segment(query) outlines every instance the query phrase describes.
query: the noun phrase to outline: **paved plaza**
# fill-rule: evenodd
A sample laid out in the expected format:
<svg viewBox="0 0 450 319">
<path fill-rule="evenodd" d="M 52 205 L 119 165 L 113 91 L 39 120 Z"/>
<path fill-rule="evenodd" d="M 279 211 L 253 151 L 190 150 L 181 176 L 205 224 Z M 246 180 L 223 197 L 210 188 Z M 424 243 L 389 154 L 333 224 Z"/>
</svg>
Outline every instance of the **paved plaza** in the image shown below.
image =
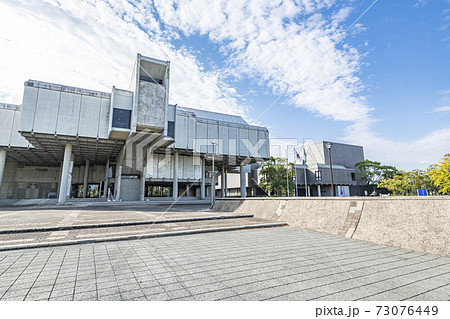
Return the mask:
<svg viewBox="0 0 450 319">
<path fill-rule="evenodd" d="M 376 245 L 364 242 L 291 227 L 275 228 L 212 233 L 183 236 L 158 238 L 0 252 L 0 300 L 6 300 L 450 300 L 450 259 L 444 257 Z"/>
</svg>

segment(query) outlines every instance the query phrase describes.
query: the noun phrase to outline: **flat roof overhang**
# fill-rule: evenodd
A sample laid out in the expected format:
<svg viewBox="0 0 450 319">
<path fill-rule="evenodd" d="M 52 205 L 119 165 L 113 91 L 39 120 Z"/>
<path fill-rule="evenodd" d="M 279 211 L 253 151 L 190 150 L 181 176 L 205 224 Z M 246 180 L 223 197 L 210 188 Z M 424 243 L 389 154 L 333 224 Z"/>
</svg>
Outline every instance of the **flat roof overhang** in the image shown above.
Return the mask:
<svg viewBox="0 0 450 319">
<path fill-rule="evenodd" d="M 122 148 L 125 144 L 126 140 L 92 138 L 72 136 L 67 136 L 38 133 L 24 132 L 20 132 L 34 147 L 34 152 L 39 155 L 31 159 L 36 162 L 32 165 L 40 165 L 38 158 L 42 158 L 47 166 L 55 166 L 60 165 L 63 160 L 65 145 L 69 142 L 72 146 L 72 153 L 74 156 L 74 161 L 75 165 L 79 165 L 84 164 L 87 159 L 93 164 L 104 164 L 108 160 L 114 160 L 117 156 Z"/>
</svg>

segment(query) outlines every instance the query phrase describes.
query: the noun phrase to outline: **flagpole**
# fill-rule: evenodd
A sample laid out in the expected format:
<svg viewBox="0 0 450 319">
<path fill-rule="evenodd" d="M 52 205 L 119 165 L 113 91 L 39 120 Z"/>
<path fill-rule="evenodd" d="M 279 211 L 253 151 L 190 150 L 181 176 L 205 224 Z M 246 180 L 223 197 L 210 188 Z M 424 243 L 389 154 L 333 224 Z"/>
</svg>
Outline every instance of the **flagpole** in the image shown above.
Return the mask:
<svg viewBox="0 0 450 319">
<path fill-rule="evenodd" d="M 289 167 L 288 156 L 288 151 L 289 145 L 287 145 L 286 156 L 287 164 L 286 168 L 287 170 L 286 175 L 287 189 L 287 193 L 286 197 L 289 197 L 289 186 L 288 171 Z"/>
<path fill-rule="evenodd" d="M 294 197 L 297 197 L 297 182 L 296 167 L 295 168 L 297 158 L 296 155 L 296 154 L 294 154 L 294 180 L 295 178 L 294 183 L 295 186 L 294 191 Z M 294 149 L 295 153 L 297 153 L 297 152 L 294 147 Z"/>
<path fill-rule="evenodd" d="M 304 173 L 305 189 L 305 197 L 310 197 L 308 196 L 307 183 L 307 179 L 306 162 L 307 162 L 305 146 L 304 145 L 305 141 L 303 138 L 303 143 L 304 159 Z"/>
</svg>

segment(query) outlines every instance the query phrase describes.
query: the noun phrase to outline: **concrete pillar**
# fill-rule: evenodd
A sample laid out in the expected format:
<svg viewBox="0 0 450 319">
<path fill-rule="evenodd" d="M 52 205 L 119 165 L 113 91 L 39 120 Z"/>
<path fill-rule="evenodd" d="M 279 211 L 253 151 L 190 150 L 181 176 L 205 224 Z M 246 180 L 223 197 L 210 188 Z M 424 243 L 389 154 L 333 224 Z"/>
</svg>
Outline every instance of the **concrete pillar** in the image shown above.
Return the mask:
<svg viewBox="0 0 450 319">
<path fill-rule="evenodd" d="M 240 165 L 240 184 L 241 198 L 246 198 L 246 182 L 244 170 L 244 165 L 242 162 Z"/>
<path fill-rule="evenodd" d="M 174 151 L 174 156 L 173 175 L 173 198 L 176 200 L 178 197 L 178 159 L 179 161 L 178 151 Z"/>
<path fill-rule="evenodd" d="M 200 194 L 201 199 L 204 199 L 205 197 L 205 164 L 206 160 L 203 156 L 201 159 L 202 165 L 201 171 L 202 177 L 200 190 L 201 196 Z"/>
<path fill-rule="evenodd" d="M 145 192 L 146 170 L 146 165 L 144 165 L 143 170 L 141 177 L 140 194 L 140 200 L 143 201 L 145 200 Z"/>
<path fill-rule="evenodd" d="M 84 176 L 83 191 L 82 197 L 85 198 L 86 198 L 88 189 L 88 183 L 89 173 L 90 161 L 88 160 L 86 160 Z"/>
<path fill-rule="evenodd" d="M 0 149 L 0 188 L 1 190 L 2 181 L 5 167 L 6 163 L 6 159 L 7 151 L 6 149 Z"/>
<path fill-rule="evenodd" d="M 227 197 L 228 196 L 227 181 L 227 172 L 225 169 L 224 180 L 224 197 Z"/>
<path fill-rule="evenodd" d="M 104 185 L 103 194 L 103 198 L 105 198 L 107 197 L 108 185 L 109 166 L 109 160 L 107 160 L 105 168 Z"/>
<path fill-rule="evenodd" d="M 72 154 L 72 145 L 68 142 L 65 146 L 64 156 L 62 170 L 61 177 L 60 186 L 59 190 L 58 203 L 65 203 L 68 184 L 69 171 Z"/>
<path fill-rule="evenodd" d="M 310 185 L 308 185 L 307 188 L 307 196 L 310 197 L 311 195 L 310 189 Z"/>
<path fill-rule="evenodd" d="M 121 165 L 117 165 L 116 168 L 115 185 L 115 200 L 119 201 L 120 199 L 121 178 L 122 172 L 122 167 Z"/>
<path fill-rule="evenodd" d="M 225 170 L 225 166 L 222 166 L 221 173 L 221 197 L 224 198 L 225 196 L 225 177 L 226 173 Z"/>
<path fill-rule="evenodd" d="M 318 197 L 321 197 L 321 188 L 320 184 L 317 185 Z"/>
</svg>

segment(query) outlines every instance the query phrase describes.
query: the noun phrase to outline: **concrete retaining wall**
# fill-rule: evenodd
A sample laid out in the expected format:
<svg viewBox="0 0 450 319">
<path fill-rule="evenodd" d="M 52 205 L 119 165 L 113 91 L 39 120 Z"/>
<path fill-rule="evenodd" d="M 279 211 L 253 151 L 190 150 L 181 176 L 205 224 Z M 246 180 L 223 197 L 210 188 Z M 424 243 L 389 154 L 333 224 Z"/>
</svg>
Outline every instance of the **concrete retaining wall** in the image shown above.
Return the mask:
<svg viewBox="0 0 450 319">
<path fill-rule="evenodd" d="M 221 211 L 252 214 L 256 217 L 276 221 L 284 221 L 295 227 L 300 227 L 384 245 L 408 249 L 445 256 L 450 256 L 450 197 L 446 196 L 438 197 L 409 197 L 367 198 L 363 197 L 345 198 L 261 198 L 235 199 L 217 199 L 213 211 Z"/>
</svg>

